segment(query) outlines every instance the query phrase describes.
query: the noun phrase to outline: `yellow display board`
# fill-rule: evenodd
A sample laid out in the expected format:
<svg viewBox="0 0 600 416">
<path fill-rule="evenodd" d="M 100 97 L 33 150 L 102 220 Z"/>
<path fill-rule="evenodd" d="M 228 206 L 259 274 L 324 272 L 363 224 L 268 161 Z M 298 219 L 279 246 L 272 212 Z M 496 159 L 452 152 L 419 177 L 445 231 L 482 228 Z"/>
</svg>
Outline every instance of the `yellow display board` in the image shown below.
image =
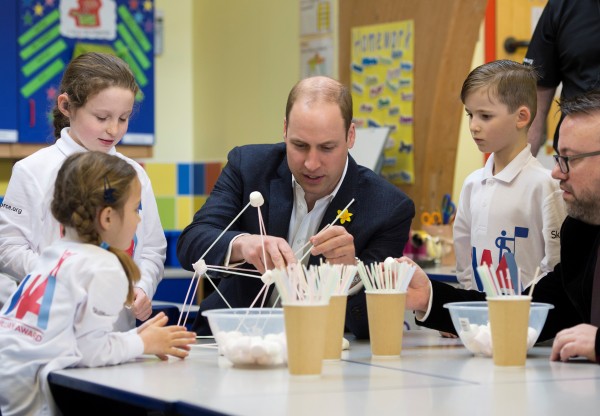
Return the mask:
<svg viewBox="0 0 600 416">
<path fill-rule="evenodd" d="M 390 127 L 390 136 L 386 144 L 382 175 L 392 183 L 398 185 L 414 183 L 414 133 L 413 129 L 414 71 L 414 24 L 413 19 L 391 23 L 352 28 L 351 59 L 351 84 L 354 107 L 354 116 L 357 127 Z"/>
</svg>

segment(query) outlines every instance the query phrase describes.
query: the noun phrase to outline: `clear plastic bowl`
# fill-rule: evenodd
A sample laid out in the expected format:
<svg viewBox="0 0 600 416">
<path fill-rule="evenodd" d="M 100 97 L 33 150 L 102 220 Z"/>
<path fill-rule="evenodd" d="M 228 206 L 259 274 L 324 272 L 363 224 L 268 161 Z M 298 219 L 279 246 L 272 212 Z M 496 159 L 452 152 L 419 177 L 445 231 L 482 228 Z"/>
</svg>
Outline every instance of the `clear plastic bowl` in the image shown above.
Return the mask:
<svg viewBox="0 0 600 416">
<path fill-rule="evenodd" d="M 450 314 L 454 327 L 462 342 L 469 351 L 476 355 L 488 356 L 492 357 L 492 346 L 488 315 L 488 305 L 486 301 L 474 301 L 470 302 L 457 302 L 444 304 L 445 308 L 449 309 Z M 548 311 L 555 306 L 549 304 L 531 302 L 528 335 L 528 349 L 530 349 L 536 342 L 547 317 Z"/>
<path fill-rule="evenodd" d="M 219 309 L 204 311 L 202 315 L 207 317 L 210 327 L 218 346 L 220 354 L 224 356 L 236 366 L 273 366 L 287 363 L 287 351 L 283 308 L 234 308 L 232 309 Z"/>
</svg>

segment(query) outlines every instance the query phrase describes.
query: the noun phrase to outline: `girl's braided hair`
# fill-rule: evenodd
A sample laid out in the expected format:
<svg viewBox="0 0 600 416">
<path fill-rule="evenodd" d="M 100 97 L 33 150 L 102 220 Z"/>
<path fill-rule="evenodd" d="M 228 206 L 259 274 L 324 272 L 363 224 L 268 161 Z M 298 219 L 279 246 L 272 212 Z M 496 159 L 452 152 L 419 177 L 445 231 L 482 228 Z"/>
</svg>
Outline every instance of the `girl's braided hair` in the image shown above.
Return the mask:
<svg viewBox="0 0 600 416">
<path fill-rule="evenodd" d="M 125 202 L 128 198 L 131 185 L 137 177 L 137 173 L 131 165 L 121 158 L 100 152 L 93 151 L 73 154 L 67 158 L 58 173 L 55 184 L 54 195 L 51 207 L 52 214 L 63 226 L 73 228 L 77 233 L 82 242 L 99 246 L 102 242 L 97 229 L 97 218 L 100 211 L 105 207 L 110 206 L 122 215 Z M 133 286 L 141 278 L 139 269 L 130 256 L 122 250 L 111 246 L 107 249 L 117 256 L 127 276 L 129 283 L 129 289 L 126 304 L 132 304 L 134 296 Z"/>
</svg>

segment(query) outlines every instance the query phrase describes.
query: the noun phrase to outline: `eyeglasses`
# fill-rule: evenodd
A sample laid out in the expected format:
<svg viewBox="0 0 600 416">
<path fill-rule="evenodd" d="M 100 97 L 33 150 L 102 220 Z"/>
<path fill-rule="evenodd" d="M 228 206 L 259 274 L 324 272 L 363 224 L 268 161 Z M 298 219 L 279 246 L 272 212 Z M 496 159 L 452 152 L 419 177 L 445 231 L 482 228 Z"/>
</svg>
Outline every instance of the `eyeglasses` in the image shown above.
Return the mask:
<svg viewBox="0 0 600 416">
<path fill-rule="evenodd" d="M 575 155 L 567 156 L 557 155 L 553 155 L 555 161 L 559 166 L 561 172 L 565 174 L 569 173 L 569 161 L 571 161 L 579 159 L 593 156 L 600 155 L 600 151 L 596 151 L 594 152 L 584 153 Z"/>
</svg>

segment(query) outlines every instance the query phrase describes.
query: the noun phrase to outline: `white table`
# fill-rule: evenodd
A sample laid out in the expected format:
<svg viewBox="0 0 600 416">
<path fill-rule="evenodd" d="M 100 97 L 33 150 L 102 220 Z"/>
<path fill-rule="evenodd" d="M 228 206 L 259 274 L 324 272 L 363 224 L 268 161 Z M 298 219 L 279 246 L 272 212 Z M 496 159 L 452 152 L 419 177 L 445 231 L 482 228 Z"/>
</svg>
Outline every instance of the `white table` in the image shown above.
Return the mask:
<svg viewBox="0 0 600 416">
<path fill-rule="evenodd" d="M 171 359 L 165 363 L 149 357 L 124 365 L 92 369 L 71 369 L 53 372 L 49 381 L 58 385 L 174 414 L 196 415 L 201 413 L 247 415 L 424 415 L 428 414 L 449 415 L 484 414 L 511 416 L 522 414 L 534 415 L 567 414 L 576 410 L 577 414 L 596 414 L 600 406 L 600 365 L 586 363 L 563 363 L 549 362 L 550 347 L 536 347 L 530 350 L 525 368 L 502 368 L 494 366 L 491 358 L 473 357 L 457 340 L 441 339 L 436 331 L 410 331 L 405 334 L 401 359 L 380 360 L 372 359 L 368 342 L 351 341 L 351 350 L 344 352 L 343 361 L 325 362 L 321 377 L 304 378 L 290 376 L 286 367 L 263 369 L 234 368 L 214 350 L 196 346 L 186 360 Z"/>
<path fill-rule="evenodd" d="M 435 280 L 455 285 L 457 285 L 458 282 L 456 274 L 456 268 L 454 265 L 452 266 L 437 265 L 435 266 L 423 268 L 423 270 L 431 280 Z"/>
</svg>

